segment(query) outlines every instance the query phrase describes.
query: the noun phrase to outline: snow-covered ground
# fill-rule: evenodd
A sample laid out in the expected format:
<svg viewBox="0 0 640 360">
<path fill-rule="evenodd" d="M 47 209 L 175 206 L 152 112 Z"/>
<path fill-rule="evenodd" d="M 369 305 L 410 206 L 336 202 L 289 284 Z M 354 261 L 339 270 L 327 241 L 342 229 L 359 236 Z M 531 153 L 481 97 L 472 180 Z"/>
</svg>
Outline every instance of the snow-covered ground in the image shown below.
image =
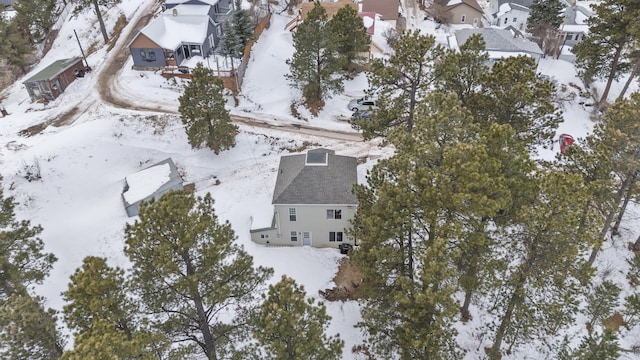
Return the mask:
<svg viewBox="0 0 640 360">
<path fill-rule="evenodd" d="M 390 149 L 380 148 L 376 142 L 356 142 L 329 137 L 304 135 L 282 130 L 241 125 L 236 147 L 217 155 L 208 150 L 194 150 L 188 145 L 182 124 L 175 115 L 118 108 L 100 102 L 96 87 L 98 74 L 111 55 L 101 45 L 101 36 L 90 11 L 65 23 L 51 50 L 26 78 L 57 59 L 81 55 L 73 34 L 75 28 L 85 49 L 99 44 L 87 60 L 94 71 L 71 85 L 60 98 L 46 106 L 30 103 L 26 90 L 20 81 L 6 90 L 3 104 L 11 115 L 0 119 L 0 170 L 6 195 L 15 196 L 18 203 L 17 216 L 43 226 L 42 238 L 48 250 L 59 258 L 49 278 L 35 290 L 47 298 L 49 306 L 61 311 L 63 303 L 60 293 L 66 289 L 69 277 L 87 255 L 107 256 L 110 264 L 127 268 L 129 264 L 123 253 L 124 225 L 135 220 L 126 216 L 121 197 L 125 177 L 171 156 L 186 181 L 195 183 L 198 194 L 211 193 L 216 201 L 216 210 L 222 220 L 229 220 L 237 234 L 238 240 L 254 258 L 256 264 L 275 268 L 274 283 L 285 273 L 302 284 L 310 296 L 318 298 L 318 291 L 331 286 L 341 256 L 337 250 L 305 248 L 267 248 L 250 242 L 249 231 L 253 222 L 263 222 L 272 215 L 271 199 L 280 155 L 302 150 L 306 144 L 331 148 L 339 154 L 369 158 L 366 163 L 358 167 L 359 182 L 364 182 L 366 172 L 378 158 L 390 155 Z M 350 99 L 361 96 L 367 87 L 366 77 L 362 74 L 345 84 L 345 92 L 330 99 L 319 116 L 314 117 L 300 105 L 300 93 L 290 87 L 284 75 L 289 71 L 285 61 L 293 55 L 292 34 L 283 29 L 289 18 L 274 13 L 272 22 L 255 44 L 237 105 L 230 98 L 229 105 L 232 114 L 260 119 L 273 124 L 302 124 L 328 130 L 353 131 L 346 120 L 351 114 L 346 105 Z M 134 103 L 177 112 L 180 81 L 172 82 L 155 73 L 132 71 L 130 59 L 118 75 L 117 91 Z M 351 347 L 362 342 L 362 334 L 352 326 L 360 319 L 356 302 L 326 303 L 333 320 L 328 332 L 339 334 L 346 341 L 343 359 L 352 359 Z M 597 262 L 617 269 L 625 266 L 620 257 L 629 255 L 622 250 L 626 242 L 637 236 L 638 209 L 630 208 L 627 221 L 615 248 L 608 242 Z M 587 109 L 577 100 L 564 104 L 564 120 L 557 133 L 568 133 L 577 138 L 584 137 L 594 127 Z M 572 64 L 559 60 L 542 59 L 538 71 L 554 78 L 569 91 L 578 92 L 569 83 L 581 85 Z M 123 0 L 122 4 L 105 14 L 107 28 L 112 28 L 119 14 L 124 14 L 132 24 L 155 4 L 156 0 Z M 82 115 L 75 122 L 58 127 L 51 126 L 33 137 L 20 136 L 20 131 L 36 124 L 53 121 L 75 106 Z M 472 323 L 467 327 L 459 325 L 461 344 L 468 346 L 467 359 L 480 358 L 481 353 L 476 326 Z M 42 179 L 30 182 L 23 177 L 26 168 L 38 164 Z M 419 28 L 442 39 L 446 32 L 424 21 Z M 540 358 L 534 347 L 514 354 L 511 358 Z M 552 149 L 541 149 L 540 157 L 552 159 L 558 150 L 557 145 Z M 373 40 L 384 48 L 382 35 L 378 32 Z M 611 90 L 615 97 L 625 78 Z M 299 113 L 297 117 L 291 113 L 292 103 Z M 377 26 L 379 32 L 386 26 Z"/>
</svg>

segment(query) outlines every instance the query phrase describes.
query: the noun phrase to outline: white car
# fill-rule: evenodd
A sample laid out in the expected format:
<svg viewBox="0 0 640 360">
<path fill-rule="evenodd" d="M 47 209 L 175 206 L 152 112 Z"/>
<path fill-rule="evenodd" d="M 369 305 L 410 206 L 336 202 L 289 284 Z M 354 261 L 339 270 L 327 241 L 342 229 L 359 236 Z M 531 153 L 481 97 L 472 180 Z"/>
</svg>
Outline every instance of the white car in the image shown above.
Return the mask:
<svg viewBox="0 0 640 360">
<path fill-rule="evenodd" d="M 352 100 L 348 103 L 348 107 L 351 111 L 356 112 L 364 110 L 369 110 L 376 107 L 375 102 L 374 100 L 365 98 L 361 98 Z"/>
</svg>

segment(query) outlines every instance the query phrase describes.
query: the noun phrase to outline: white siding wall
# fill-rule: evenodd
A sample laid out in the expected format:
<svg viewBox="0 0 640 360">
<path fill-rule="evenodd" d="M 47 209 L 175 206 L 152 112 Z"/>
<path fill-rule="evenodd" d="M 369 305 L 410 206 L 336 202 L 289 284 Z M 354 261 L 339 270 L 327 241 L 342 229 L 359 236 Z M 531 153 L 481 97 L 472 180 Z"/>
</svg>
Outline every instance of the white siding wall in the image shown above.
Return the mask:
<svg viewBox="0 0 640 360">
<path fill-rule="evenodd" d="M 503 28 L 510 25 L 517 29 L 522 31 L 526 30 L 527 21 L 529 13 L 528 11 L 524 11 L 512 9 L 504 14 L 497 18 L 495 24 L 493 24 Z"/>
<path fill-rule="evenodd" d="M 341 243 L 347 243 L 354 244 L 354 239 L 347 236 L 346 231 L 350 226 L 350 221 L 355 214 L 356 206 L 334 205 L 275 205 L 276 221 L 276 229 L 265 230 L 251 233 L 252 240 L 260 244 L 282 246 L 302 246 L 304 233 L 306 232 L 310 234 L 311 242 L 311 246 L 316 247 L 333 247 L 337 248 Z M 327 210 L 341 210 L 341 219 L 327 219 Z M 338 232 L 342 232 L 343 242 L 330 241 L 330 232 L 335 233 L 336 238 Z M 296 216 L 296 221 L 290 221 L 289 208 L 295 208 Z M 295 231 L 297 239 L 295 242 L 291 240 L 291 231 Z"/>
</svg>

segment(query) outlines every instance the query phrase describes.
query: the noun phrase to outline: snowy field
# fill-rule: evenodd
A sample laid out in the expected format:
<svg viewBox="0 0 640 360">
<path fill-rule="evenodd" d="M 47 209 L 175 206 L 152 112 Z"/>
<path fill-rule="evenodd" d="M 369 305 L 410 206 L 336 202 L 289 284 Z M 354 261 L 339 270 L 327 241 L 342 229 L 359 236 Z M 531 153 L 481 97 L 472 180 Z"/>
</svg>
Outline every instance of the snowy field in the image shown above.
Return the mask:
<svg viewBox="0 0 640 360">
<path fill-rule="evenodd" d="M 367 157 L 368 161 L 358 167 L 359 182 L 364 182 L 366 173 L 380 157 L 389 156 L 391 152 L 374 142 L 343 140 L 335 136 L 308 136 L 283 129 L 241 126 L 235 148 L 217 155 L 208 150 L 193 150 L 188 144 L 181 122 L 176 115 L 180 82 L 173 83 L 152 72 L 131 71 L 131 60 L 116 74 L 118 94 L 133 103 L 171 112 L 144 112 L 111 106 L 101 101 L 96 86 L 102 67 L 114 54 L 99 46 L 87 59 L 94 71 L 73 83 L 60 98 L 46 106 L 31 103 L 20 80 L 4 92 L 6 99 L 2 103 L 11 115 L 0 119 L 0 170 L 6 195 L 15 197 L 18 203 L 17 216 L 42 226 L 46 250 L 55 254 L 59 259 L 49 277 L 36 291 L 47 298 L 49 307 L 61 310 L 63 303 L 60 293 L 66 289 L 69 276 L 80 266 L 83 258 L 90 255 L 107 257 L 111 266 L 129 267 L 128 260 L 123 254 L 124 226 L 136 218 L 127 218 L 121 198 L 125 177 L 169 157 L 173 159 L 186 182 L 194 182 L 198 196 L 210 192 L 216 202 L 215 208 L 221 219 L 230 221 L 240 243 L 254 258 L 256 264 L 274 268 L 273 283 L 285 273 L 304 286 L 309 296 L 318 298 L 318 290 L 333 287 L 332 279 L 336 272 L 341 255 L 334 249 L 292 248 L 268 248 L 252 243 L 248 234 L 253 223 L 263 223 L 272 216 L 271 198 L 280 156 L 318 146 L 330 148 L 342 155 Z M 289 71 L 285 61 L 293 55 L 292 34 L 283 28 L 290 18 L 274 14 L 271 25 L 255 43 L 237 106 L 229 99 L 231 114 L 259 119 L 271 124 L 301 124 L 322 129 L 352 132 L 347 120 L 351 113 L 346 106 L 349 100 L 362 95 L 367 87 L 366 77 L 361 75 L 345 84 L 345 92 L 329 100 L 321 113 L 315 118 L 298 105 L 299 119 L 291 114 L 291 103 L 301 101 L 299 92 L 291 88 L 284 76 Z M 90 11 L 65 23 L 51 50 L 25 79 L 57 59 L 81 55 L 73 34 L 76 29 L 85 49 L 97 42 L 101 44 L 101 36 Z M 362 342 L 362 336 L 353 326 L 359 319 L 358 305 L 354 302 L 325 303 L 333 319 L 328 332 L 340 334 L 345 341 L 344 359 L 352 359 L 351 347 Z M 607 242 L 597 262 L 601 269 L 614 268 L 614 275 L 624 271 L 627 241 L 633 241 L 638 234 L 638 208 L 628 210 L 621 237 L 614 244 Z M 591 131 L 594 124 L 590 119 L 590 108 L 580 105 L 577 100 L 564 104 L 564 121 L 557 130 L 581 139 Z M 123 0 L 122 4 L 105 14 L 107 28 L 112 28 L 118 16 L 123 13 L 131 24 L 157 4 L 156 0 Z M 581 84 L 572 65 L 564 61 L 544 59 L 539 63 L 539 71 L 552 77 L 572 91 L 578 91 L 567 84 Z M 479 359 L 481 354 L 477 331 L 481 321 L 486 320 L 479 316 L 470 324 L 456 326 L 460 332 L 460 343 L 468 349 L 466 359 Z M 62 114 L 74 108 L 80 117 L 72 122 L 50 127 L 31 137 L 19 135 L 20 131 L 37 124 L 53 122 Z M 540 359 L 534 345 L 512 355 L 513 359 Z M 29 182 L 24 177 L 25 169 L 39 165 L 41 180 Z M 540 149 L 540 157 L 551 160 L 559 150 L 557 145 L 552 149 Z M 614 98 L 626 79 L 622 78 L 611 91 Z M 419 27 L 425 32 L 436 31 L 431 23 Z M 128 25 L 118 43 L 127 37 Z M 373 41 L 383 41 L 378 32 Z M 631 340 L 636 334 L 623 334 Z"/>
</svg>

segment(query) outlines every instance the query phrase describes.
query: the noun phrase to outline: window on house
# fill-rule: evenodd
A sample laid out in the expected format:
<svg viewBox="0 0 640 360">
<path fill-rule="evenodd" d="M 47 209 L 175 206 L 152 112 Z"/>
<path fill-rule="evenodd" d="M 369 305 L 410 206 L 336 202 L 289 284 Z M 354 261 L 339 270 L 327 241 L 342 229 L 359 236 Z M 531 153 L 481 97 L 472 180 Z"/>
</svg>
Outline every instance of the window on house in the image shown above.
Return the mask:
<svg viewBox="0 0 640 360">
<path fill-rule="evenodd" d="M 296 221 L 297 219 L 296 213 L 296 209 L 294 208 L 289 208 L 289 215 L 290 221 Z"/>
<path fill-rule="evenodd" d="M 140 51 L 141 57 L 143 61 L 152 62 L 156 60 L 156 56 L 154 50 L 152 49 L 141 49 Z"/>
<path fill-rule="evenodd" d="M 290 233 L 291 241 L 297 241 L 297 232 L 295 231 L 291 231 Z"/>
<path fill-rule="evenodd" d="M 513 22 L 517 22 L 517 18 L 515 16 L 513 19 Z"/>
<path fill-rule="evenodd" d="M 461 23 L 464 23 L 466 19 L 466 17 L 467 16 L 463 15 L 461 17 Z"/>
<path fill-rule="evenodd" d="M 167 59 L 171 60 L 175 59 L 175 53 L 173 52 L 165 51 L 164 53 L 165 59 Z"/>
<path fill-rule="evenodd" d="M 329 241 L 332 242 L 342 242 L 343 240 L 343 232 L 330 232 L 329 235 Z"/>
<path fill-rule="evenodd" d="M 328 209 L 327 212 L 327 219 L 342 219 L 341 212 L 341 210 L 339 209 Z"/>
<path fill-rule="evenodd" d="M 221 26 L 217 26 L 216 31 L 217 37 L 221 37 L 223 33 L 223 31 Z"/>
<path fill-rule="evenodd" d="M 567 34 L 566 39 L 566 40 L 570 41 L 573 40 L 573 35 L 571 34 Z"/>
<path fill-rule="evenodd" d="M 261 234 L 261 237 L 262 239 L 269 238 L 269 235 L 268 234 L 264 235 L 266 234 Z"/>
</svg>

